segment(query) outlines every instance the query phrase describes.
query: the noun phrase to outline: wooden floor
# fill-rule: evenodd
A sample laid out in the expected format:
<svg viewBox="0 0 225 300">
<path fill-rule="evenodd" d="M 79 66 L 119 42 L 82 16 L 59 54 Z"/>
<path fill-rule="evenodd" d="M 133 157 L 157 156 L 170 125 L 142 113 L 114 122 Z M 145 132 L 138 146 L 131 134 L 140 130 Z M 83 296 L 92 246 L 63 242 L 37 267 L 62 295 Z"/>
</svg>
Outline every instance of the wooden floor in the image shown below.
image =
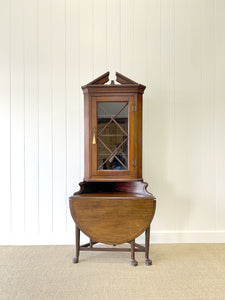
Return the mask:
<svg viewBox="0 0 225 300">
<path fill-rule="evenodd" d="M 49 299 L 60 300 L 64 299 L 79 300 L 112 300 L 153 299 L 158 300 L 163 299 L 167 300 L 184 299 L 221 300 L 225 299 L 225 244 L 169 244 L 165 245 L 150 245 L 150 257 L 153 261 L 153 266 L 145 266 L 143 253 L 137 253 L 136 258 L 140 264 L 134 268 L 130 264 L 130 254 L 126 252 L 81 252 L 80 263 L 75 265 L 71 263 L 74 253 L 74 246 L 0 246 L 0 299 L 42 300 Z"/>
</svg>

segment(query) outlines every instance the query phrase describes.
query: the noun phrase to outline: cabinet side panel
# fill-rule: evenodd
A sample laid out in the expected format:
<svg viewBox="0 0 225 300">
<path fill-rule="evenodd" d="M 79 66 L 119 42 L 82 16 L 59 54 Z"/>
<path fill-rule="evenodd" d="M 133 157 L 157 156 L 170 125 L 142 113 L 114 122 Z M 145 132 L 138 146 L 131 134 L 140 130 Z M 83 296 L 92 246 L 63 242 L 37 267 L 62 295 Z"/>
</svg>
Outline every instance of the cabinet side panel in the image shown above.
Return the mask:
<svg viewBox="0 0 225 300">
<path fill-rule="evenodd" d="M 142 95 L 140 94 L 138 94 L 137 99 L 137 117 L 136 115 L 137 121 L 137 178 L 142 178 Z"/>
<path fill-rule="evenodd" d="M 84 96 L 84 180 L 88 180 L 90 176 L 91 155 L 90 142 L 90 135 L 91 121 L 89 117 L 90 109 L 90 101 L 91 101 L 90 97 L 86 94 Z"/>
</svg>

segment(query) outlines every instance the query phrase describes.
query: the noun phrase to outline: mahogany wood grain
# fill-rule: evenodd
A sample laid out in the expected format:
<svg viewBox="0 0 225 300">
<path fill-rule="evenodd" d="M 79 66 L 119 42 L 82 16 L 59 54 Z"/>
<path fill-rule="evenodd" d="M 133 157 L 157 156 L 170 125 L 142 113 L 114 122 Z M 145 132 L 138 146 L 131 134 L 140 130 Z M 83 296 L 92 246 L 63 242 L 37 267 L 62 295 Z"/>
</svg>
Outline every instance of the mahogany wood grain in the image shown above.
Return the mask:
<svg viewBox="0 0 225 300">
<path fill-rule="evenodd" d="M 145 231 L 151 222 L 155 212 L 155 200 L 150 196 L 121 192 L 115 192 L 113 193 L 93 193 L 76 195 L 70 198 L 70 211 L 75 222 L 81 230 L 84 233 L 93 240 L 107 244 L 115 245 L 127 242 L 133 240 Z"/>
<path fill-rule="evenodd" d="M 88 84 L 82 87 L 84 94 L 84 107 L 85 131 L 84 138 L 85 136 L 84 147 L 84 181 L 127 181 L 142 180 L 142 95 L 145 89 L 145 86 L 139 84 L 119 73 L 116 73 L 117 79 L 120 84 L 102 84 L 108 82 L 109 71 Z M 97 143 L 92 144 L 92 138 L 93 132 L 97 130 L 97 104 L 102 102 L 128 102 L 129 105 L 128 116 L 129 121 L 128 140 L 129 157 L 128 162 L 128 170 L 119 171 L 111 170 L 101 170 L 97 165 Z"/>
<path fill-rule="evenodd" d="M 142 181 L 137 181 L 131 182 L 133 181 L 123 182 L 109 182 L 111 181 L 104 182 L 100 182 L 84 181 L 79 183 L 80 187 L 79 191 L 74 193 L 74 195 L 81 194 L 93 193 L 112 192 L 125 192 L 137 194 L 143 194 L 151 196 L 151 199 L 155 199 L 153 195 L 147 191 L 148 184 Z"/>
</svg>

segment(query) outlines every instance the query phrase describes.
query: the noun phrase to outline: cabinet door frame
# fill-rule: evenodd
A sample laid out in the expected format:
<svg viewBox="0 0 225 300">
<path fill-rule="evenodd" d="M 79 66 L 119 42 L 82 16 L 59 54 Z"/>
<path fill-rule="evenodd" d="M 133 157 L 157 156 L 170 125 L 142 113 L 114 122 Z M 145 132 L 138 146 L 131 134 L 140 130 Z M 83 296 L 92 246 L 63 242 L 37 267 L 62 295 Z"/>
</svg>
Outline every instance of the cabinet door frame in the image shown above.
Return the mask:
<svg viewBox="0 0 225 300">
<path fill-rule="evenodd" d="M 91 122 L 90 135 L 92 140 L 95 130 L 96 136 L 96 145 L 91 142 L 90 146 L 91 156 L 91 177 L 98 179 L 111 179 L 115 180 L 121 178 L 127 179 L 131 178 L 135 178 L 135 164 L 131 163 L 135 159 L 134 155 L 135 145 L 135 118 L 134 113 L 132 108 L 135 104 L 135 100 L 134 96 L 129 95 L 113 96 L 92 96 L 91 103 Z M 97 118 L 97 106 L 99 102 L 128 102 L 128 170 L 98 170 L 97 161 L 97 151 L 98 146 L 97 133 L 97 125 L 98 127 Z"/>
</svg>

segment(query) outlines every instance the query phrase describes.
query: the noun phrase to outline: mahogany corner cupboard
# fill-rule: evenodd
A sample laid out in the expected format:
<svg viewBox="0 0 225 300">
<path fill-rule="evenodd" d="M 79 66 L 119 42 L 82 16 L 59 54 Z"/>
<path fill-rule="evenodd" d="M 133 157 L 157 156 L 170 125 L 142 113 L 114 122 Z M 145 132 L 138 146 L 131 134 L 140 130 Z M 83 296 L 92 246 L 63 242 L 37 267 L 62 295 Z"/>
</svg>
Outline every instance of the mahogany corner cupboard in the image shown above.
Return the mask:
<svg viewBox="0 0 225 300">
<path fill-rule="evenodd" d="M 80 190 L 70 197 L 70 211 L 76 226 L 76 254 L 73 262 L 78 264 L 80 251 L 131 251 L 131 263 L 134 267 L 138 264 L 135 258 L 135 252 L 145 252 L 145 264 L 151 266 L 152 262 L 149 258 L 150 225 L 155 212 L 156 201 L 153 195 L 147 191 L 147 183 L 143 183 L 142 174 L 142 97 L 145 89 L 144 85 L 139 84 L 117 72 L 116 73 L 116 84 L 113 80 L 109 85 L 109 71 L 93 81 L 82 87 L 84 95 L 84 180 L 80 184 Z M 90 243 L 80 246 L 80 230 L 90 238 Z M 145 246 L 135 243 L 135 239 L 145 231 Z M 114 246 L 112 247 L 96 247 L 97 242 Z M 124 243 L 131 243 L 129 248 L 114 247 Z"/>
</svg>

